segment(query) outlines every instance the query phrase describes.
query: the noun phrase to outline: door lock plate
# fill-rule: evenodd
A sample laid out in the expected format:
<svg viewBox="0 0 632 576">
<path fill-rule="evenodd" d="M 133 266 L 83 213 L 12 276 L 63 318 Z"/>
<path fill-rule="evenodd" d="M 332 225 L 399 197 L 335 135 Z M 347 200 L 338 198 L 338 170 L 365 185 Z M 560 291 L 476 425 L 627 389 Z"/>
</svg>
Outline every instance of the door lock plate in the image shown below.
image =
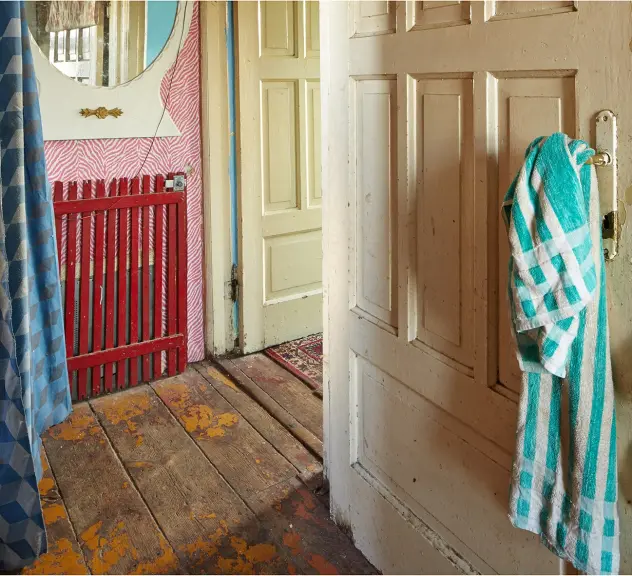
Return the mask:
<svg viewBox="0 0 632 576">
<path fill-rule="evenodd" d="M 614 259 L 618 252 L 619 236 L 619 229 L 617 185 L 617 124 L 615 114 L 609 110 L 602 110 L 595 116 L 596 150 L 593 162 L 596 171 L 599 184 L 600 204 L 600 211 L 602 219 L 602 235 L 604 251 L 604 256 L 607 261 Z"/>
</svg>

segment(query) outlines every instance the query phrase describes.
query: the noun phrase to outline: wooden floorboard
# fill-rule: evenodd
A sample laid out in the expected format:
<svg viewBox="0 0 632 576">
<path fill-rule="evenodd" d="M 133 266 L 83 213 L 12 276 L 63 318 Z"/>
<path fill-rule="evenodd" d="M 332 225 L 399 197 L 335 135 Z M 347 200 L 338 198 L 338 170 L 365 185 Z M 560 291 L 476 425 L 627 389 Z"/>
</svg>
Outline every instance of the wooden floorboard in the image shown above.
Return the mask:
<svg viewBox="0 0 632 576">
<path fill-rule="evenodd" d="M 280 423 L 256 401 L 239 389 L 233 381 L 221 372 L 219 368 L 208 362 L 204 362 L 194 366 L 215 389 L 269 442 L 303 475 L 310 476 L 322 473 L 322 461 L 315 456 Z"/>
<path fill-rule="evenodd" d="M 328 511 L 299 480 L 292 480 L 276 486 L 265 492 L 257 494 L 250 503 L 258 518 L 271 532 L 279 544 L 280 552 L 290 556 L 295 569 L 299 572 L 309 574 L 376 574 L 375 569 L 352 544 L 348 537 L 331 521 Z"/>
<path fill-rule="evenodd" d="M 243 499 L 248 502 L 249 497 L 295 476 L 296 470 L 268 441 L 263 438 L 241 414 L 234 408 L 194 369 L 188 368 L 186 372 L 178 376 L 157 382 L 152 385 L 155 391 L 217 469 Z"/>
<path fill-rule="evenodd" d="M 322 465 L 311 445 L 309 450 L 301 442 L 301 434 L 322 448 L 322 442 L 302 424 L 311 422 L 304 415 L 299 422 L 285 407 L 296 411 L 299 401 L 287 398 L 294 385 L 280 394 L 280 374 L 275 370 L 266 375 L 266 365 L 244 366 L 260 385 L 231 363 L 231 368 L 241 379 L 233 382 L 218 366 L 204 362 L 178 376 L 76 405 L 70 419 L 46 432 L 42 440 L 50 462 L 40 486 L 51 551 L 24 572 L 29 574 L 76 573 L 130 574 L 142 573 L 239 574 L 360 574 L 376 572 L 329 517 L 328 510 L 299 479 L 320 472 Z"/>
<path fill-rule="evenodd" d="M 91 401 L 93 408 L 120 458 L 166 537 L 175 550 L 183 570 L 189 573 L 221 573 L 236 570 L 241 573 L 286 573 L 287 564 L 264 527 L 203 454 L 195 443 L 148 385 L 137 389 Z"/>
<path fill-rule="evenodd" d="M 296 438 L 322 459 L 323 455 L 323 447 L 322 440 L 317 437 L 284 408 L 278 402 L 242 371 L 232 359 L 223 359 L 219 361 L 222 367 L 238 385 L 240 389 L 244 391 L 250 396 L 287 429 Z"/>
<path fill-rule="evenodd" d="M 230 456 L 220 455 L 229 445 L 231 452 L 244 450 L 251 441 L 250 436 L 245 434 L 235 434 L 230 437 L 199 434 L 190 425 L 189 430 L 200 447 L 248 504 L 267 531 L 281 557 L 290 559 L 287 568 L 287 573 L 327 574 L 374 573 L 374 569 L 353 546 L 351 542 L 329 518 L 328 511 L 307 489 L 296 477 L 298 471 L 281 481 L 269 484 L 267 488 L 255 490 L 251 489 L 252 481 L 244 482 L 240 475 L 234 475 Z M 204 387 L 208 380 L 195 378 L 188 372 L 184 376 L 164 380 L 153 385 L 156 391 L 169 407 L 174 406 L 174 414 L 181 414 L 181 420 L 186 428 L 186 414 L 197 411 L 190 408 L 197 403 L 204 402 L 227 412 L 234 409 L 232 402 L 243 405 L 252 400 L 232 382 L 223 384 L 234 392 L 230 403 L 218 405 L 212 388 Z M 207 365 L 206 369 L 218 378 L 213 367 Z M 242 474 L 252 474 L 253 470 L 241 469 Z"/>
<path fill-rule="evenodd" d="M 43 515 L 46 527 L 48 544 L 48 551 L 37 559 L 35 563 L 23 570 L 21 574 L 89 574 L 79 543 L 71 525 L 66 508 L 49 465 L 46 454 L 43 449 L 41 455 L 43 470 L 43 475 L 38 486 L 40 494 Z"/>
<path fill-rule="evenodd" d="M 175 553 L 158 527 L 114 452 L 88 404 L 84 403 L 75 406 L 73 412 L 65 422 L 48 430 L 43 437 L 45 449 L 51 466 L 89 568 L 95 574 L 179 573 L 180 569 Z"/>
<path fill-rule="evenodd" d="M 322 401 L 314 395 L 311 389 L 285 369 L 265 355 L 259 353 L 233 359 L 233 364 L 252 380 L 300 423 L 322 441 L 323 437 L 323 414 Z"/>
</svg>

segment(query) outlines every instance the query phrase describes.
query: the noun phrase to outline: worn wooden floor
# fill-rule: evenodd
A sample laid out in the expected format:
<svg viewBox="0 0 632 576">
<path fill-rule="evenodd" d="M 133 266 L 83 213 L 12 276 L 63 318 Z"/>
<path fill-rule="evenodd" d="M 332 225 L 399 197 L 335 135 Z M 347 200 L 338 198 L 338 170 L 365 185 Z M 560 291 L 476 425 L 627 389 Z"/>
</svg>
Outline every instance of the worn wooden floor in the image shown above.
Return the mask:
<svg viewBox="0 0 632 576">
<path fill-rule="evenodd" d="M 50 551 L 24 572 L 31 574 L 148 574 L 152 573 L 291 574 L 375 573 L 373 569 L 329 518 L 325 505 L 311 491 L 322 470 L 322 407 L 320 399 L 298 380 L 262 354 L 224 362 L 223 370 L 205 362 L 191 367 L 182 375 L 77 405 L 70 419 L 44 434 L 45 473 L 40 486 Z"/>
</svg>

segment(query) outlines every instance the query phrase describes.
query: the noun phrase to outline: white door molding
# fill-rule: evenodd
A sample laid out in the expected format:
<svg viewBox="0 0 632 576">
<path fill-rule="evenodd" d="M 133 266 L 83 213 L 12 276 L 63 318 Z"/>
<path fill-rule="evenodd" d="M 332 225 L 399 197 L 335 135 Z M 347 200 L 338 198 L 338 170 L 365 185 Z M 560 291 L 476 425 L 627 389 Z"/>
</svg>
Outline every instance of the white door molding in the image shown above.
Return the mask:
<svg viewBox="0 0 632 576">
<path fill-rule="evenodd" d="M 201 92 L 203 183 L 204 235 L 204 268 L 205 342 L 206 354 L 218 356 L 234 350 L 232 303 L 228 288 L 231 277 L 229 150 L 229 108 L 226 33 L 227 6 L 225 1 L 200 2 L 201 58 Z"/>
</svg>

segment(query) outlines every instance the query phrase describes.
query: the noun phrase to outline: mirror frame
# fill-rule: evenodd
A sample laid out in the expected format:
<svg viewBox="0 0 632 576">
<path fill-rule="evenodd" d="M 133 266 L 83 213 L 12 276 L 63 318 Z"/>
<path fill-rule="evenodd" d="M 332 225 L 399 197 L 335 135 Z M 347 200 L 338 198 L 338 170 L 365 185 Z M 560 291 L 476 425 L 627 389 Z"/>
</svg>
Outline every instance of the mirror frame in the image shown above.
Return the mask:
<svg viewBox="0 0 632 576">
<path fill-rule="evenodd" d="M 48 61 L 31 34 L 31 45 L 38 86 L 44 141 L 99 139 L 182 136 L 171 118 L 160 96 L 161 83 L 187 38 L 194 9 L 194 2 L 190 0 L 179 0 L 171 34 L 159 55 L 140 75 L 124 84 L 112 87 L 101 87 L 84 85 L 65 75 Z M 96 116 L 82 117 L 81 109 L 97 109 L 102 107 L 108 110 L 120 109 L 121 115 L 102 118 Z"/>
</svg>

